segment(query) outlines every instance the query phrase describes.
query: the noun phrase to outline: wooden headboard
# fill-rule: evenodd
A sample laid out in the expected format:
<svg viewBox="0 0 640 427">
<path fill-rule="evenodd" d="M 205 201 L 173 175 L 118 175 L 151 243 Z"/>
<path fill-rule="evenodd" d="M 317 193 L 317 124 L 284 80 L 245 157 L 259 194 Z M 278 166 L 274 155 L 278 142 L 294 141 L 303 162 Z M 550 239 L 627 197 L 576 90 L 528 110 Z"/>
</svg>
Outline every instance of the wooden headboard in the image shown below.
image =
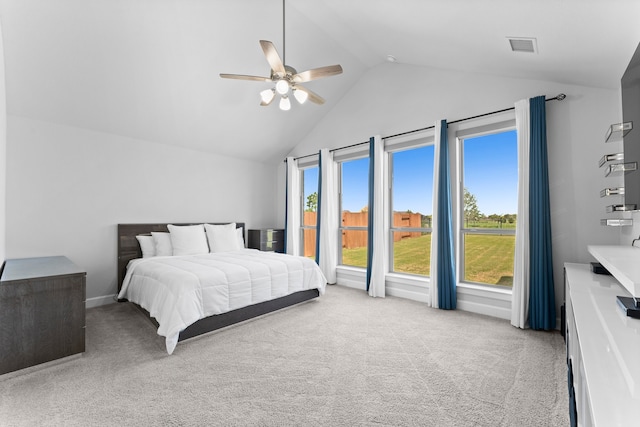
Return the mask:
<svg viewBox="0 0 640 427">
<path fill-rule="evenodd" d="M 117 266 L 118 294 L 120 291 L 123 280 L 126 274 L 126 268 L 130 260 L 142 257 L 142 253 L 138 242 L 136 238 L 137 235 L 148 235 L 152 232 L 168 232 L 167 224 L 172 224 L 180 226 L 202 224 L 201 221 L 196 223 L 168 223 L 146 224 L 118 224 L 117 231 Z M 229 223 L 208 222 L 208 224 L 220 225 Z M 237 228 L 244 227 L 244 223 L 236 223 Z M 243 232 L 246 236 L 246 229 L 243 229 Z"/>
</svg>

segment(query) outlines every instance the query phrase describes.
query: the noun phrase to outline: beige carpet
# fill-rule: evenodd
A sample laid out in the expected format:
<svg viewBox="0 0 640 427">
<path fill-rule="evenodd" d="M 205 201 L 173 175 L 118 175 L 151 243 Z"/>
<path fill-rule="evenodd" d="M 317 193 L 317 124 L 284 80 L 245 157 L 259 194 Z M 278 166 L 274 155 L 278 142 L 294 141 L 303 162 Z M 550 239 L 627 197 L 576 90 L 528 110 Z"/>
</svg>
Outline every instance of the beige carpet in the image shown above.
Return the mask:
<svg viewBox="0 0 640 427">
<path fill-rule="evenodd" d="M 166 355 L 163 338 L 156 335 L 153 326 L 129 303 L 114 304 L 87 310 L 87 352 L 81 357 L 18 375 L 0 376 L 0 426 L 166 425 L 171 426 L 383 426 L 560 426 L 569 425 L 564 344 L 560 334 L 516 329 L 506 321 L 465 312 L 429 309 L 426 305 L 398 298 L 372 299 L 361 291 L 332 285 L 320 299 L 178 344 L 173 356 Z"/>
</svg>

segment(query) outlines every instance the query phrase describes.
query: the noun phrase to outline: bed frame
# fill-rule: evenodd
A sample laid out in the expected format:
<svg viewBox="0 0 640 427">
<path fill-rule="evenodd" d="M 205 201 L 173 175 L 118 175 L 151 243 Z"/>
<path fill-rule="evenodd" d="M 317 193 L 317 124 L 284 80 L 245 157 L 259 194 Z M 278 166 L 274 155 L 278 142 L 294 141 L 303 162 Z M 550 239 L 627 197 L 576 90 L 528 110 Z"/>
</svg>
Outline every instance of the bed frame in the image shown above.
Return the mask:
<svg viewBox="0 0 640 427">
<path fill-rule="evenodd" d="M 198 321 L 188 327 L 180 333 L 178 341 L 180 341 L 200 335 L 253 318 L 318 297 L 320 292 L 316 289 L 312 289 L 294 293 L 280 298 L 263 302 L 205 318 Z M 130 260 L 143 257 L 136 236 L 141 234 L 147 235 L 153 232 L 168 232 L 167 223 L 158 223 L 154 224 L 117 224 L 117 262 L 118 294 L 121 289 L 127 266 Z M 157 323 L 146 310 L 134 303 L 157 327 Z M 188 225 L 203 224 L 199 223 L 171 223 L 175 225 Z M 244 227 L 245 223 L 236 223 L 237 228 Z M 221 225 L 226 223 L 209 222 L 209 224 Z M 242 230 L 246 234 L 246 227 Z M 122 302 L 127 300 L 118 300 Z"/>
</svg>

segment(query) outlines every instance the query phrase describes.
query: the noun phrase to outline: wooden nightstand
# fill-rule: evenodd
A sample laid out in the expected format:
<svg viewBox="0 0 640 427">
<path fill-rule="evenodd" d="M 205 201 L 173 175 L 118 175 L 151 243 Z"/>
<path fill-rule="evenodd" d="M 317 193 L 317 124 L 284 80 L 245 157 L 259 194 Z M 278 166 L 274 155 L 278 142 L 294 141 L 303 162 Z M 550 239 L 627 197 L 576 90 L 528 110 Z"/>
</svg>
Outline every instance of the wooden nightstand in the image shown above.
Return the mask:
<svg viewBox="0 0 640 427">
<path fill-rule="evenodd" d="M 248 248 L 258 249 L 262 251 L 270 251 L 282 253 L 284 252 L 284 229 L 279 229 L 266 228 L 264 229 L 248 229 Z"/>
<path fill-rule="evenodd" d="M 85 351 L 85 321 L 86 273 L 64 256 L 6 260 L 0 281 L 0 375 Z"/>
</svg>

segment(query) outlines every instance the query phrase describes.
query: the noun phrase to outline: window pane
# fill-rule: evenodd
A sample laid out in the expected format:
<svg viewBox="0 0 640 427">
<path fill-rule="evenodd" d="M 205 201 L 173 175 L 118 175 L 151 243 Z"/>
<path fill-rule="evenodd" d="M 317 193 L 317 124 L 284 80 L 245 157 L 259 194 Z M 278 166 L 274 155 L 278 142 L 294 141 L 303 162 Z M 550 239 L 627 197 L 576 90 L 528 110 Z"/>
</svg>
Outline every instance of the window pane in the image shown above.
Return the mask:
<svg viewBox="0 0 640 427">
<path fill-rule="evenodd" d="M 341 171 L 341 203 L 343 226 L 367 226 L 368 220 L 368 178 L 369 158 L 364 158 L 355 160 L 342 162 Z M 357 214 L 359 215 L 347 215 L 345 218 L 345 213 Z"/>
<path fill-rule="evenodd" d="M 426 230 L 414 230 L 419 228 L 430 229 L 432 224 L 433 172 L 434 146 L 430 145 L 391 153 L 392 171 L 392 228 L 411 228 L 411 231 L 392 231 L 393 238 L 391 244 L 392 257 L 393 261 L 392 271 L 397 272 L 430 276 L 430 257 L 431 233 Z"/>
<path fill-rule="evenodd" d="M 303 169 L 303 213 L 303 225 L 316 225 L 317 200 L 318 190 L 318 167 L 311 168 Z"/>
<path fill-rule="evenodd" d="M 340 205 L 341 209 L 342 257 L 339 264 L 366 268 L 367 262 L 367 232 L 366 228 L 368 223 L 368 178 L 369 158 L 341 162 L 340 174 L 341 192 Z M 346 230 L 342 227 L 363 227 L 359 230 Z"/>
<path fill-rule="evenodd" d="M 315 259 L 316 249 L 316 228 L 303 228 L 303 256 L 308 257 Z"/>
<path fill-rule="evenodd" d="M 463 181 L 462 192 L 463 214 L 461 227 L 467 229 L 484 229 L 503 230 L 507 235 L 466 232 L 461 243 L 463 244 L 461 271 L 464 281 L 496 285 L 512 286 L 515 243 L 515 228 L 517 208 L 517 135 L 515 130 L 465 139 L 462 144 L 463 162 Z"/>
<path fill-rule="evenodd" d="M 317 215 L 318 177 L 319 169 L 317 166 L 303 169 L 303 179 L 302 192 L 303 190 L 302 223 L 303 227 L 301 231 L 302 237 L 302 256 L 309 257 L 315 259 L 316 247 L 316 230 L 315 228 Z"/>
<path fill-rule="evenodd" d="M 397 231 L 393 233 L 393 271 L 398 272 L 430 276 L 431 233 L 422 232 Z"/>
<path fill-rule="evenodd" d="M 341 264 L 345 265 L 367 268 L 367 230 L 342 230 L 342 257 Z"/>
<path fill-rule="evenodd" d="M 466 139 L 463 143 L 463 161 L 464 193 L 463 197 L 464 215 L 464 228 L 500 228 L 495 226 L 495 219 L 506 216 L 512 217 L 511 225 L 514 223 L 517 210 L 517 185 L 518 181 L 517 166 L 517 137 L 516 130 Z"/>
<path fill-rule="evenodd" d="M 432 145 L 393 153 L 392 158 L 393 177 L 392 182 L 393 195 L 392 208 L 393 212 L 419 213 L 430 216 L 432 212 L 434 147 Z M 395 217 L 393 227 L 420 227 L 421 225 L 410 224 L 403 222 L 397 222 Z"/>
<path fill-rule="evenodd" d="M 464 238 L 464 254 L 465 266 L 464 273 L 464 281 L 508 286 L 512 286 L 513 282 L 514 255 L 515 247 L 515 235 L 506 235 L 466 234 Z"/>
</svg>

